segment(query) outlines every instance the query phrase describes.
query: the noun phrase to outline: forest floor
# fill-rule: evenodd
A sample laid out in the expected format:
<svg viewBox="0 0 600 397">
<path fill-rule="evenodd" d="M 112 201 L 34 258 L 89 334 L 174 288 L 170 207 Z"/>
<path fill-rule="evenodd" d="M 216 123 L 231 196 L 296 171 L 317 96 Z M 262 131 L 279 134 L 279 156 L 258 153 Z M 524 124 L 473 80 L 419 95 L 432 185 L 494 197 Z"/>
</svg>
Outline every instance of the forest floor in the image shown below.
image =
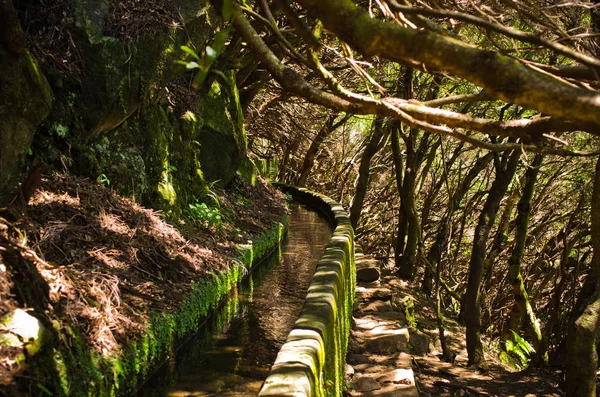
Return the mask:
<svg viewBox="0 0 600 397">
<path fill-rule="evenodd" d="M 487 396 L 492 397 L 559 397 L 565 395 L 558 388 L 559 372 L 548 369 L 528 369 L 521 371 L 514 370 L 498 360 L 499 348 L 491 340 L 484 340 L 486 364 L 486 368 L 478 370 L 467 366 L 468 359 L 465 338 L 465 327 L 450 319 L 447 321 L 445 334 L 449 348 L 456 355 L 454 363 L 442 361 L 441 346 L 439 341 L 435 311 L 435 301 L 419 291 L 421 287 L 414 283 L 406 283 L 389 276 L 384 278 L 394 292 L 404 297 L 411 297 L 414 302 L 414 313 L 417 327 L 432 338 L 432 350 L 425 355 L 412 355 L 412 366 L 421 397 Z"/>
<path fill-rule="evenodd" d="M 435 312 L 435 301 L 421 292 L 418 284 L 401 280 L 393 274 L 393 269 L 382 268 L 379 262 L 367 255 L 357 252 L 357 305 L 353 314 L 353 322 L 346 367 L 347 386 L 345 395 L 355 397 L 369 396 L 392 397 L 454 397 L 458 396 L 515 397 L 558 397 L 564 395 L 558 388 L 559 373 L 546 368 L 517 371 L 501 363 L 497 358 L 500 352 L 498 344 L 485 339 L 486 368 L 477 370 L 469 367 L 465 341 L 465 327 L 447 317 L 445 333 L 447 344 L 454 358 L 452 363 L 443 360 Z"/>
<path fill-rule="evenodd" d="M 163 214 L 143 207 L 131 200 L 120 196 L 96 182 L 64 174 L 47 175 L 24 211 L 11 208 L 0 210 L 0 318 L 17 308 L 32 309 L 37 313 L 44 313 L 44 319 L 39 319 L 50 329 L 66 333 L 68 324 L 75 324 L 83 335 L 84 342 L 91 348 L 105 355 L 115 355 L 144 331 L 144 325 L 152 312 L 171 312 L 176 310 L 194 281 L 214 271 L 224 269 L 235 264 L 236 244 L 246 243 L 282 219 L 287 210 L 284 196 L 261 179 L 254 187 L 238 179 L 227 189 L 213 188 L 212 199 L 218 201 L 218 210 L 223 222 L 214 224 L 203 223 L 185 216 L 173 224 L 167 222 Z M 0 394 L 25 395 L 16 390 L 15 379 L 26 377 L 16 359 L 23 349 L 0 346 Z"/>
</svg>

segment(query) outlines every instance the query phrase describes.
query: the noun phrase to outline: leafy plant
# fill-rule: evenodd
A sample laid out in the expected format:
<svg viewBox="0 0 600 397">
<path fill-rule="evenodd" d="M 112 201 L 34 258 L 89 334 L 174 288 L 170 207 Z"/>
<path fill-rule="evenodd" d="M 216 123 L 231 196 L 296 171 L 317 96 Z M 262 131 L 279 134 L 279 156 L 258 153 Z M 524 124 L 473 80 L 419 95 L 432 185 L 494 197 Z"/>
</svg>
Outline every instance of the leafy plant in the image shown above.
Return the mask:
<svg viewBox="0 0 600 397">
<path fill-rule="evenodd" d="M 211 228 L 215 228 L 218 230 L 223 230 L 223 220 L 219 208 L 211 208 L 205 203 L 194 203 L 189 205 L 189 207 L 186 211 L 186 216 L 189 222 L 193 224 L 205 227 Z"/>
<path fill-rule="evenodd" d="M 198 69 L 192 83 L 193 87 L 197 87 L 203 83 L 211 67 L 218 56 L 224 51 L 226 42 L 231 33 L 231 28 L 225 28 L 216 33 L 215 38 L 212 45 L 206 45 L 201 54 L 199 54 L 193 49 L 187 46 L 181 46 L 181 50 L 190 55 L 195 60 L 189 61 L 178 61 L 178 63 L 185 65 L 188 70 Z"/>
<path fill-rule="evenodd" d="M 527 365 L 531 357 L 531 355 L 535 353 L 535 350 L 531 344 L 515 332 L 511 330 L 512 335 L 512 339 L 508 339 L 502 342 L 502 346 L 503 350 L 500 355 L 500 360 L 504 363 L 516 369 L 522 369 Z"/>
<path fill-rule="evenodd" d="M 107 187 L 109 187 L 111 182 L 110 181 L 106 174 L 102 173 L 97 177 L 96 181 L 106 186 Z"/>
<path fill-rule="evenodd" d="M 209 183 L 203 191 L 199 195 L 196 199 L 197 202 L 203 202 L 207 203 L 212 207 L 219 209 L 221 208 L 221 204 L 218 195 L 213 191 L 213 187 L 221 181 L 216 179 L 216 181 Z"/>
</svg>

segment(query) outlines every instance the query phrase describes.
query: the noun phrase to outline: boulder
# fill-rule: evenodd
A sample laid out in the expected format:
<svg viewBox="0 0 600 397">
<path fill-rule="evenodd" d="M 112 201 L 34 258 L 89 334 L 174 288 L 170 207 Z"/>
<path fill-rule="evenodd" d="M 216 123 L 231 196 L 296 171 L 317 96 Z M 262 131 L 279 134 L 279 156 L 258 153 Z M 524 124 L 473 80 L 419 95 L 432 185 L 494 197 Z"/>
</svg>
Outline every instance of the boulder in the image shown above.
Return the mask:
<svg viewBox="0 0 600 397">
<path fill-rule="evenodd" d="M 353 384 L 355 389 L 355 390 L 363 393 L 381 389 L 381 385 L 374 378 L 364 376 L 354 380 Z"/>
<path fill-rule="evenodd" d="M 363 267 L 361 268 L 357 268 L 356 275 L 357 282 L 364 282 L 368 283 L 376 281 L 380 278 L 380 272 L 378 268 L 374 267 Z"/>
<path fill-rule="evenodd" d="M 410 336 L 410 340 L 411 352 L 416 355 L 424 355 L 430 352 L 430 337 L 426 334 L 416 329 L 411 328 L 409 331 Z"/>
<path fill-rule="evenodd" d="M 406 351 L 408 348 L 410 337 L 408 330 L 404 328 L 402 329 L 385 329 L 377 332 L 373 332 L 368 336 L 364 346 L 367 351 L 378 354 L 389 354 Z"/>
</svg>

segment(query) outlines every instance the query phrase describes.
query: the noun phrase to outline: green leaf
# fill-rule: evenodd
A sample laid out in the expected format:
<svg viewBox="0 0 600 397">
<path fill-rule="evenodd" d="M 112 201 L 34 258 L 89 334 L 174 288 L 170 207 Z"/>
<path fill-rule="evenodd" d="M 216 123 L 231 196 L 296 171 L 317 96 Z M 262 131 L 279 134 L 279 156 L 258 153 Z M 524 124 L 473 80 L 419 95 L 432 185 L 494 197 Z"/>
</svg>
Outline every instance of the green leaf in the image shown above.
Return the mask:
<svg viewBox="0 0 600 397">
<path fill-rule="evenodd" d="M 212 46 L 218 54 L 222 53 L 226 42 L 230 36 L 231 32 L 231 28 L 226 28 L 228 29 L 223 29 L 216 33 L 214 41 Z"/>
<path fill-rule="evenodd" d="M 222 11 L 222 16 L 224 21 L 230 21 L 233 11 L 233 0 L 223 0 Z"/>
<path fill-rule="evenodd" d="M 195 59 L 199 61 L 200 59 L 200 58 L 196 52 L 191 48 L 187 46 L 184 45 L 180 47 L 181 49 L 182 50 L 190 55 Z"/>
<path fill-rule="evenodd" d="M 205 60 L 204 64 L 206 65 L 206 61 L 210 62 L 212 65 L 212 63 L 217 56 L 218 55 L 217 51 L 210 46 L 206 46 L 205 51 L 205 56 L 203 57 Z"/>
<path fill-rule="evenodd" d="M 199 68 L 201 66 L 196 62 L 188 62 L 187 64 L 186 62 L 186 67 L 188 70 L 191 69 Z"/>
<path fill-rule="evenodd" d="M 41 383 L 37 383 L 38 388 L 45 393 L 50 396 L 51 396 L 55 395 L 47 388 L 42 384 Z"/>
<path fill-rule="evenodd" d="M 193 80 L 192 85 L 197 88 L 201 84 L 203 83 L 206 78 L 208 71 L 202 68 L 200 68 L 196 74 Z"/>
</svg>

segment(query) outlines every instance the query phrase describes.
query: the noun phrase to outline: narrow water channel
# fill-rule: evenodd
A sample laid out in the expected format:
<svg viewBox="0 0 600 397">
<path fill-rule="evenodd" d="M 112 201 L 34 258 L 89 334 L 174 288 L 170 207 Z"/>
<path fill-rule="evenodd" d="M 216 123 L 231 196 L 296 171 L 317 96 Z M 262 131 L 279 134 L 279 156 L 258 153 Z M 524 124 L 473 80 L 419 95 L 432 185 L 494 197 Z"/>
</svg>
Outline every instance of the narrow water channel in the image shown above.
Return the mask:
<svg viewBox="0 0 600 397">
<path fill-rule="evenodd" d="M 225 396 L 256 396 L 279 350 L 298 317 L 317 263 L 332 235 L 329 223 L 314 212 L 296 204 L 292 207 L 289 219 L 287 243 L 259 265 L 241 286 L 231 293 L 226 302 L 212 315 L 205 322 L 199 331 L 176 352 L 172 354 L 171 358 L 147 383 L 136 395 L 143 397 Z"/>
</svg>

